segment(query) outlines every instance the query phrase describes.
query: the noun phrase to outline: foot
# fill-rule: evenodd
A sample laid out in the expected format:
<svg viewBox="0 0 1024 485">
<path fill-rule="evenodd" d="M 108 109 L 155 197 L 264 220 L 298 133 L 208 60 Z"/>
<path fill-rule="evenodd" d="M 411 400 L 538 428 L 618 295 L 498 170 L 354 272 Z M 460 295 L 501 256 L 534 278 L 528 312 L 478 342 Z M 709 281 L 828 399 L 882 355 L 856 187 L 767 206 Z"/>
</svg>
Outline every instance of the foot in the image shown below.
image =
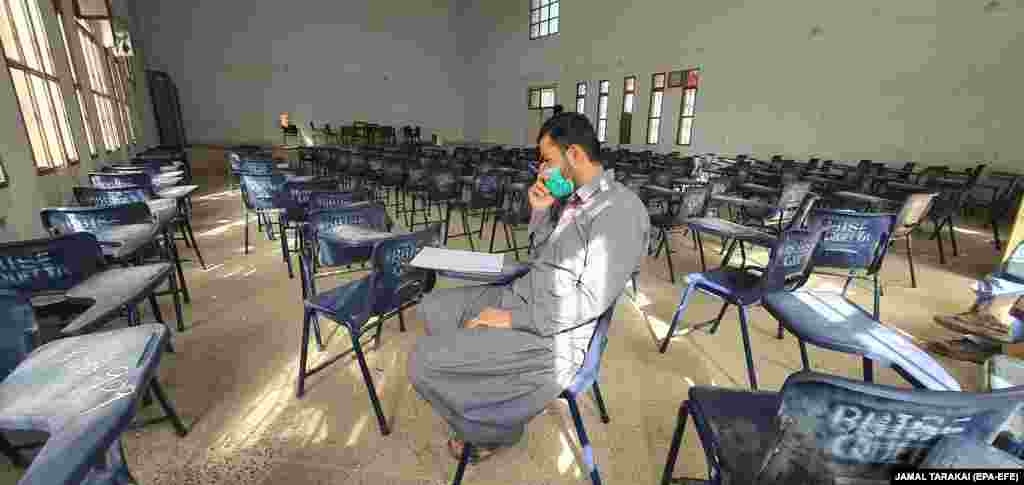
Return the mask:
<svg viewBox="0 0 1024 485">
<path fill-rule="evenodd" d="M 471 464 L 476 464 L 486 460 L 493 456 L 496 452 L 498 448 L 490 447 L 474 446 L 468 461 Z M 461 460 L 464 448 L 464 442 L 456 439 L 449 439 L 447 445 L 450 455 L 457 460 Z"/>
</svg>

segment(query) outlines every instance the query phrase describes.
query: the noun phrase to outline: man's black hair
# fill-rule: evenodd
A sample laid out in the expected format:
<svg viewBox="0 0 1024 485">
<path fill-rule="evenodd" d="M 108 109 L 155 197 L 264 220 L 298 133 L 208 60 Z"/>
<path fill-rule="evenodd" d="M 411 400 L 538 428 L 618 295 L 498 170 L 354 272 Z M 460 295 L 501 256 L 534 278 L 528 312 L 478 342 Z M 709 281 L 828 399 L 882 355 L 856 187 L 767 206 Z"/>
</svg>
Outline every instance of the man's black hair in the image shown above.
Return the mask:
<svg viewBox="0 0 1024 485">
<path fill-rule="evenodd" d="M 553 115 L 553 116 L 557 116 L 563 114 L 564 110 L 564 109 L 563 105 L 559 104 L 554 106 L 552 111 Z"/>
<path fill-rule="evenodd" d="M 540 130 L 536 142 L 539 146 L 545 135 L 549 135 L 554 143 L 562 150 L 563 154 L 572 145 L 579 145 L 587 155 L 589 159 L 595 163 L 599 164 L 600 145 L 597 139 L 595 130 L 589 120 L 584 116 L 578 113 L 564 113 L 552 117 L 546 121 Z"/>
</svg>

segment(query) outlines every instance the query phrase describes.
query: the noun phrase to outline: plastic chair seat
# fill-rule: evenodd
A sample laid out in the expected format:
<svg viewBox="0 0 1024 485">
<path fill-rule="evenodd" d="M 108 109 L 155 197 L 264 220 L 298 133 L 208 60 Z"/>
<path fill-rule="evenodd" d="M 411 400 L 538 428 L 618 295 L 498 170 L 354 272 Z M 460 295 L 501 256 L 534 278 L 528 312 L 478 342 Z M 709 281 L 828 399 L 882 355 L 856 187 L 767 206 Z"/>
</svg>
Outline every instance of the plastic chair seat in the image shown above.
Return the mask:
<svg viewBox="0 0 1024 485">
<path fill-rule="evenodd" d="M 130 224 L 126 225 L 115 226 L 92 232 L 101 244 L 104 255 L 116 259 L 121 259 L 132 255 L 142 247 L 152 242 L 159 231 L 159 227 L 155 224 Z"/>
<path fill-rule="evenodd" d="M 756 392 L 704 386 L 695 386 L 689 390 L 689 402 L 704 443 L 715 443 L 716 449 L 706 451 L 717 456 L 725 479 L 723 483 L 744 484 L 757 483 L 758 466 L 767 452 L 771 450 L 777 437 L 778 426 L 776 417 L 781 403 L 781 394 L 776 392 Z"/>
<path fill-rule="evenodd" d="M 70 301 L 87 301 L 92 303 L 85 312 L 79 315 L 62 330 L 64 334 L 73 334 L 89 331 L 119 314 L 121 308 L 141 300 L 152 292 L 169 277 L 173 278 L 174 265 L 170 263 L 158 263 L 122 268 L 112 268 L 96 274 L 69 290 L 64 296 Z"/>
<path fill-rule="evenodd" d="M 687 276 L 687 281 L 694 283 L 700 288 L 710 291 L 735 304 L 744 305 L 754 304 L 760 300 L 762 294 L 759 290 L 762 275 L 732 267 L 727 267 L 700 273 L 692 273 Z"/>
</svg>

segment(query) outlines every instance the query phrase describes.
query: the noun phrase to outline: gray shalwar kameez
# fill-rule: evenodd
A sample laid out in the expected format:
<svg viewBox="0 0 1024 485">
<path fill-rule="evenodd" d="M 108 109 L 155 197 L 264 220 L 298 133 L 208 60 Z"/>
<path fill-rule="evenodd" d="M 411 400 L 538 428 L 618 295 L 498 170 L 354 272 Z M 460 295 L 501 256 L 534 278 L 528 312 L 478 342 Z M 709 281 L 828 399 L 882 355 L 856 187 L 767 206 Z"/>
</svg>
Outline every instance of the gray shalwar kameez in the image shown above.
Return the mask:
<svg viewBox="0 0 1024 485">
<path fill-rule="evenodd" d="M 534 242 L 530 272 L 509 285 L 490 285 L 438 290 L 427 296 L 418 306 L 419 315 L 426 323 L 428 335 L 419 339 L 409 359 L 409 378 L 416 391 L 448 422 L 460 440 L 483 446 L 513 445 L 522 437 L 526 423 L 562 392 L 581 365 L 597 318 L 619 297 L 632 273 L 636 272 L 645 253 L 650 229 L 647 209 L 632 191 L 615 181 L 612 170 L 606 170 L 570 197 L 566 207 L 534 212 L 529 230 Z M 509 310 L 512 315 L 512 328 L 463 328 L 465 322 L 476 318 L 485 306 Z"/>
</svg>

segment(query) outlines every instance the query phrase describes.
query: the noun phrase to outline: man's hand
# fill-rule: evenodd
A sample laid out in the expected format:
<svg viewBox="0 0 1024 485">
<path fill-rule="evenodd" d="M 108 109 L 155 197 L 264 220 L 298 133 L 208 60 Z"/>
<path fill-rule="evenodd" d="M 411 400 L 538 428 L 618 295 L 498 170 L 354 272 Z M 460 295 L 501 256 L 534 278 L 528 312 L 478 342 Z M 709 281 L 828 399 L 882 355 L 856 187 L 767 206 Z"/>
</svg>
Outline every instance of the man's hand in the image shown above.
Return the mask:
<svg viewBox="0 0 1024 485">
<path fill-rule="evenodd" d="M 490 307 L 485 307 L 476 319 L 470 320 L 465 323 L 464 328 L 468 329 L 478 327 L 507 328 L 511 327 L 511 311 Z"/>
<path fill-rule="evenodd" d="M 528 197 L 530 205 L 533 210 L 539 210 L 546 209 L 553 205 L 556 200 L 544 184 L 548 177 L 544 172 L 544 168 L 543 164 L 540 168 L 541 169 L 535 182 L 530 188 L 528 192 Z"/>
</svg>

